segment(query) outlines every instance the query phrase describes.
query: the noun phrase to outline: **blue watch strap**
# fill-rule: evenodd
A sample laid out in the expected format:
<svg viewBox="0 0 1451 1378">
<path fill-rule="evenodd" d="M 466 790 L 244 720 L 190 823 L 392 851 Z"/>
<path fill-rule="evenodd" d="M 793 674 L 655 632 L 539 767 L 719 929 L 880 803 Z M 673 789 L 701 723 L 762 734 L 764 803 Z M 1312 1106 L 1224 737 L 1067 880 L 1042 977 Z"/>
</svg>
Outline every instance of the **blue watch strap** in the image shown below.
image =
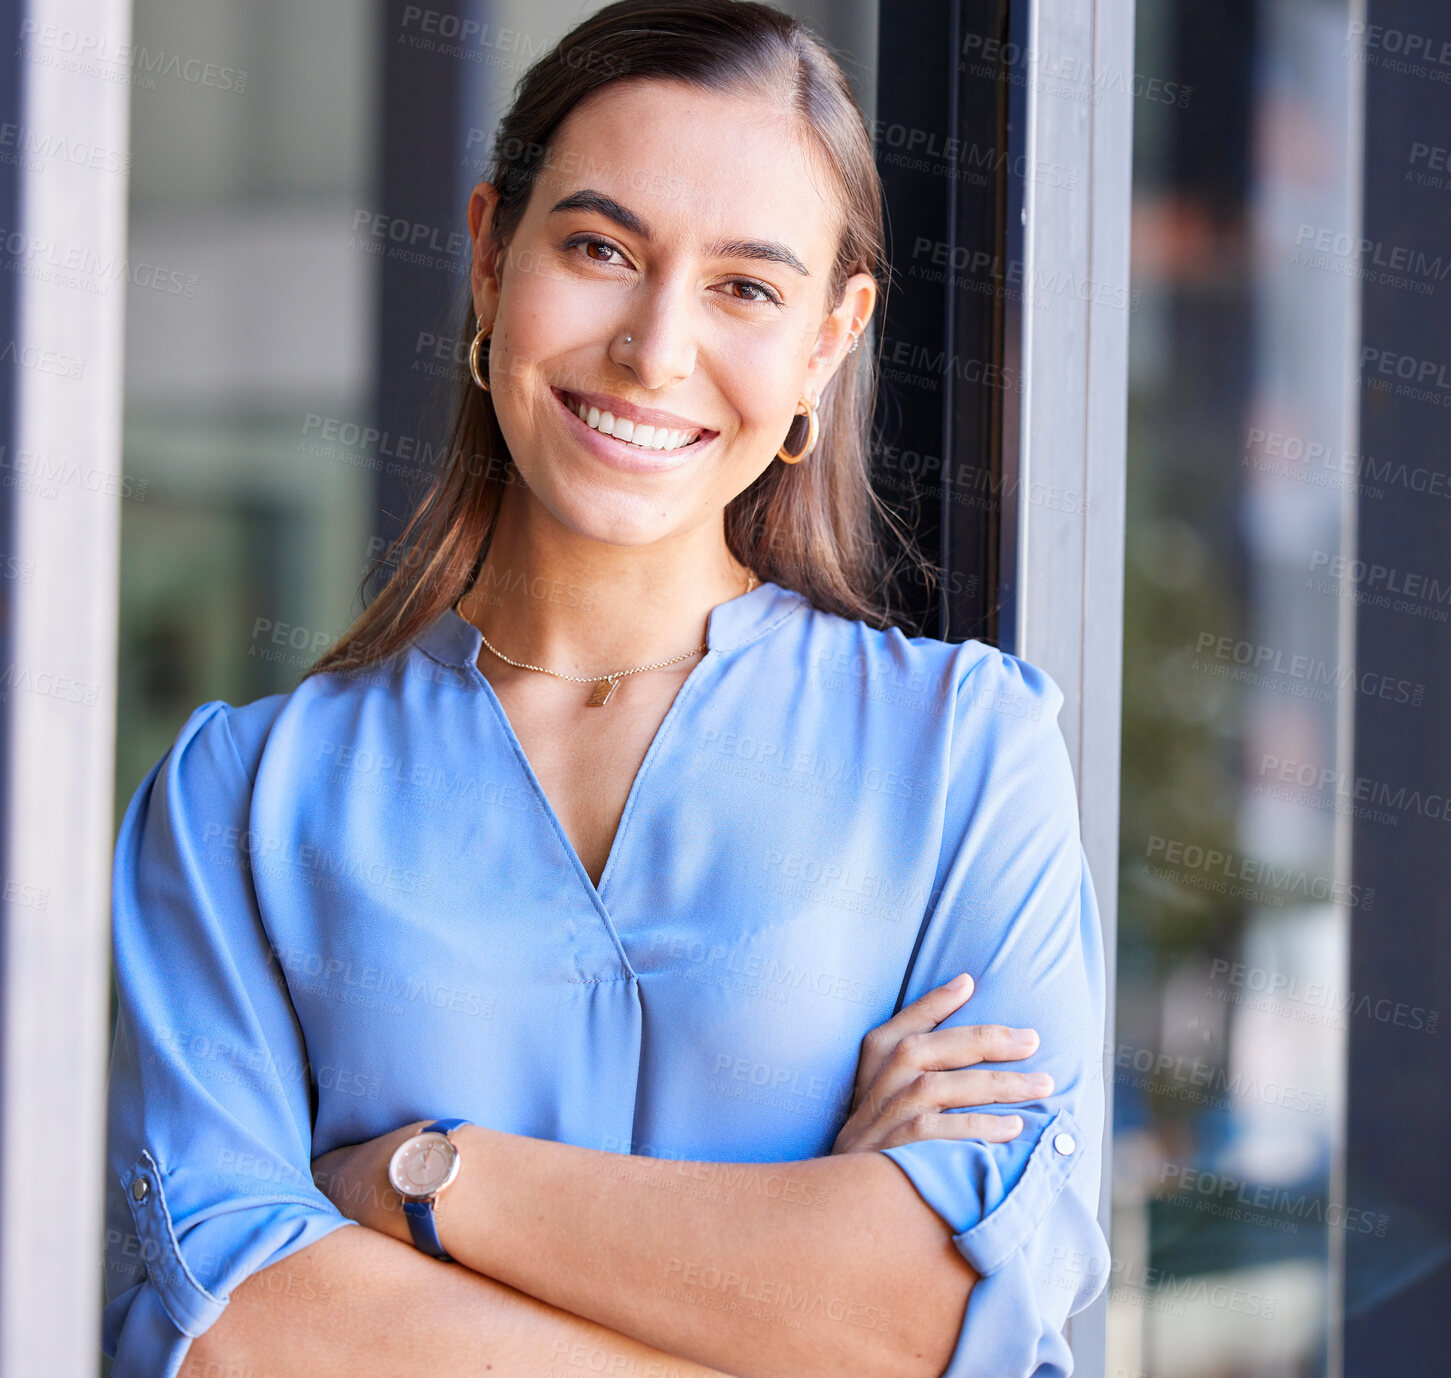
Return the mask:
<svg viewBox="0 0 1451 1378">
<path fill-rule="evenodd" d="M 402 1208 L 408 1221 L 413 1242 L 419 1250 L 443 1261 L 453 1261 L 443 1248 L 437 1232 L 433 1208 L 433 1200 L 424 1201 L 406 1200 Z"/>
<path fill-rule="evenodd" d="M 447 1134 L 456 1128 L 469 1122 L 463 1118 L 447 1118 L 436 1120 L 419 1131 L 420 1133 L 435 1132 Z"/>
<path fill-rule="evenodd" d="M 408 1221 L 413 1242 L 419 1250 L 443 1261 L 453 1261 L 443 1248 L 437 1232 L 431 1198 L 427 1201 L 405 1200 L 403 1210 Z"/>
<path fill-rule="evenodd" d="M 434 1214 L 434 1197 L 423 1200 L 404 1200 L 403 1207 L 413 1241 L 419 1250 L 443 1261 L 454 1261 L 443 1248 L 437 1232 Z M 448 1118 L 434 1121 L 421 1129 L 419 1133 L 447 1133 L 469 1121 L 462 1118 Z"/>
</svg>

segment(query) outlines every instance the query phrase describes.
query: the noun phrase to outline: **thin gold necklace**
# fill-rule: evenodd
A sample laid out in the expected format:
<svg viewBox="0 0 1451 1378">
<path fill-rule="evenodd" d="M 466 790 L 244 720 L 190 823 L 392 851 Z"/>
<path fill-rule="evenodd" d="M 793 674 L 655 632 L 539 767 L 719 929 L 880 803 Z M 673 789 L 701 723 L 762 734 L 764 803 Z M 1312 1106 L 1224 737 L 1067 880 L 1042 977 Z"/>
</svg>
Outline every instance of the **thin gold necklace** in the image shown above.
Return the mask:
<svg viewBox="0 0 1451 1378">
<path fill-rule="evenodd" d="M 576 676 L 553 671 L 541 666 L 513 660 L 497 649 L 479 628 L 482 643 L 491 653 L 510 666 L 542 673 L 571 682 L 594 683 L 594 688 L 586 706 L 606 706 L 618 685 L 624 677 L 653 669 L 666 667 L 708 650 L 707 644 L 668 660 L 611 672 L 601 675 Z M 760 583 L 754 571 L 748 571 L 747 594 Z"/>
</svg>

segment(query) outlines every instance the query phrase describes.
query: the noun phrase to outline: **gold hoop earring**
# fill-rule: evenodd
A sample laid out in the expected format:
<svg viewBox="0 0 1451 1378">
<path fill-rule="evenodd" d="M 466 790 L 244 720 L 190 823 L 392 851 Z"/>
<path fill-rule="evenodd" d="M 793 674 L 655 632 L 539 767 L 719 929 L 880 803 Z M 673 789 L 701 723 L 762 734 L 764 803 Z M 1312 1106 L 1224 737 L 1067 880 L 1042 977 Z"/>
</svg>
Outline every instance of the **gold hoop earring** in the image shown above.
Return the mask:
<svg viewBox="0 0 1451 1378">
<path fill-rule="evenodd" d="M 819 420 L 816 405 L 809 399 L 804 397 L 798 400 L 797 409 L 785 440 L 777 452 L 777 457 L 789 464 L 799 463 L 809 455 L 816 445 L 819 431 Z M 800 433 L 801 428 L 800 423 L 802 417 L 807 418 L 805 443 L 801 449 L 788 452 L 787 443 Z"/>
<path fill-rule="evenodd" d="M 480 351 L 482 346 L 490 336 L 493 328 L 491 323 L 487 328 L 483 326 L 481 318 L 476 318 L 478 325 L 478 331 L 471 344 L 468 357 L 469 371 L 476 386 L 486 393 L 491 391 L 480 365 Z"/>
</svg>

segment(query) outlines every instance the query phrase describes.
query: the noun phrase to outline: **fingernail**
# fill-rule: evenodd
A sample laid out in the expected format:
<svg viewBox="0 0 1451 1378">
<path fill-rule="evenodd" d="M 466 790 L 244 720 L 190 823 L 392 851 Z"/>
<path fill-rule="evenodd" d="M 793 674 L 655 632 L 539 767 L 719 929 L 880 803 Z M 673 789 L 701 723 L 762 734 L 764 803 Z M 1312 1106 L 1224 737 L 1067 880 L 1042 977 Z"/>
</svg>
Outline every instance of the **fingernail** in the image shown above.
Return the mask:
<svg viewBox="0 0 1451 1378">
<path fill-rule="evenodd" d="M 946 984 L 946 989 L 955 993 L 965 989 L 971 978 L 968 973 L 961 973 Z"/>
<path fill-rule="evenodd" d="M 1027 1081 L 1030 1088 L 1035 1091 L 1046 1093 L 1052 1091 L 1054 1083 L 1051 1075 L 1043 1073 L 1029 1075 Z"/>
<path fill-rule="evenodd" d="M 1025 1046 L 1031 1046 L 1037 1042 L 1037 1036 L 1036 1031 L 1029 1029 L 1019 1029 L 1013 1032 L 1013 1039 L 1015 1042 Z"/>
<path fill-rule="evenodd" d="M 1011 1133 L 1015 1135 L 1022 1132 L 1023 1124 L 1021 1117 L 1014 1115 L 1005 1117 L 1008 1129 Z"/>
</svg>

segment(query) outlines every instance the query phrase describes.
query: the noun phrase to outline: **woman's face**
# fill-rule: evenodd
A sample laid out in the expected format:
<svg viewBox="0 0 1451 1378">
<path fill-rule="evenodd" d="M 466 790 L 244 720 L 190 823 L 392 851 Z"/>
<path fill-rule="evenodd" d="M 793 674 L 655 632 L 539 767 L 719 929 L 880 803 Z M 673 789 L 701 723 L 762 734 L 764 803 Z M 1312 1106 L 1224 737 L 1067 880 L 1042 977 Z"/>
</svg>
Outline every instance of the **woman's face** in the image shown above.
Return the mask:
<svg viewBox="0 0 1451 1378">
<path fill-rule="evenodd" d="M 470 202 L 475 310 L 490 323 L 490 395 L 526 497 L 583 538 L 639 547 L 702 530 L 773 461 L 802 395 L 818 398 L 874 306 L 876 287 L 866 273 L 852 278 L 840 303 L 825 300 L 841 216 L 828 181 L 816 171 L 783 116 L 745 98 L 715 94 L 668 80 L 615 82 L 575 109 L 557 133 L 496 279 L 488 233 L 497 194 L 487 182 L 476 187 Z M 608 412 L 613 434 L 598 429 Z"/>
</svg>

